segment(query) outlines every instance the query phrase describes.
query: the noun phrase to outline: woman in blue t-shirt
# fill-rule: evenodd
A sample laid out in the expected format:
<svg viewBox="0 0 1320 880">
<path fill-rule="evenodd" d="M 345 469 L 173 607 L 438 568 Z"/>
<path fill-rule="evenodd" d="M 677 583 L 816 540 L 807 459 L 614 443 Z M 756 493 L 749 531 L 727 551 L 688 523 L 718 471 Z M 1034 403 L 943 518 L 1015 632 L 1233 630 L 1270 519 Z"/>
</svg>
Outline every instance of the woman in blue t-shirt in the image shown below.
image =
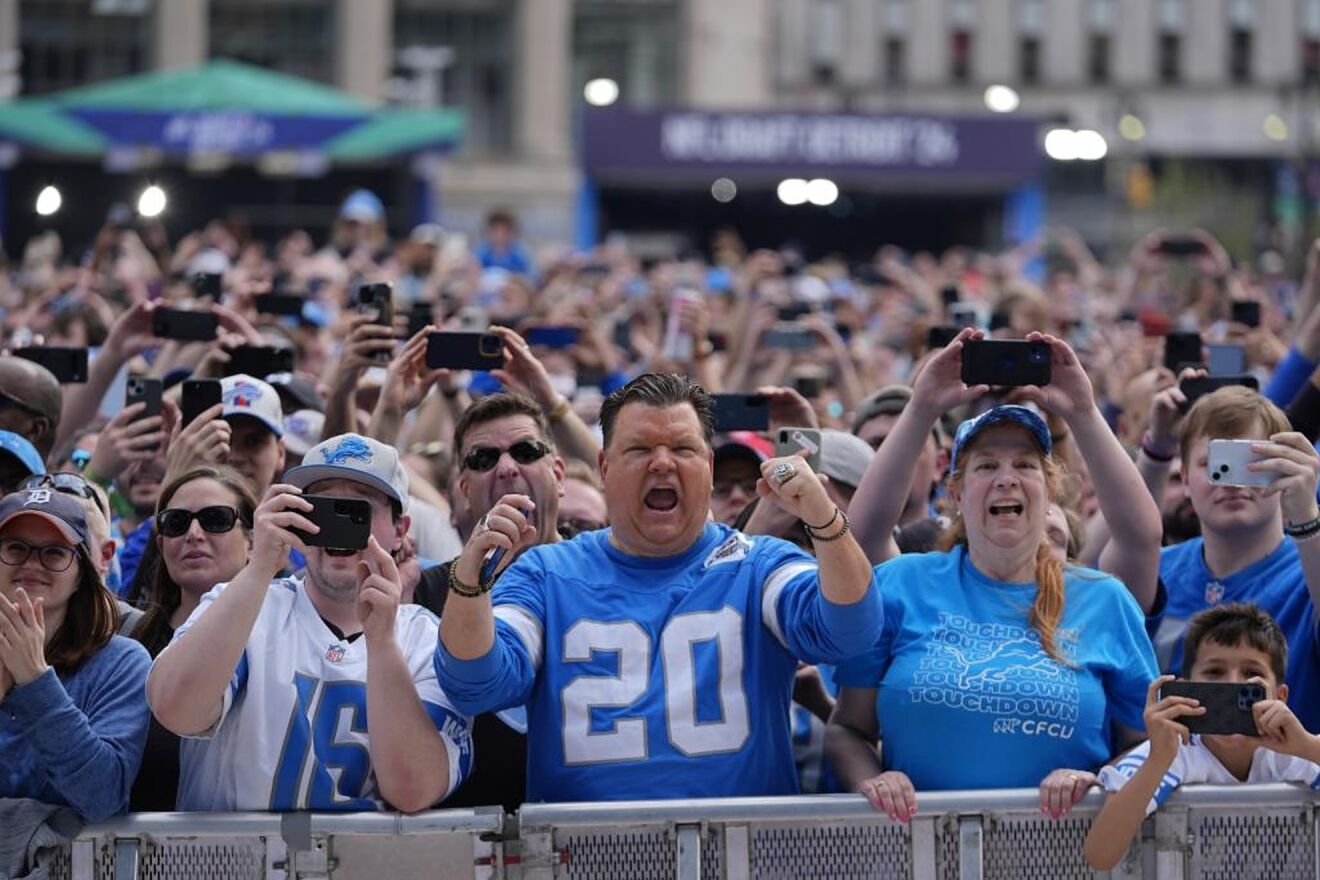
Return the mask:
<svg viewBox="0 0 1320 880">
<path fill-rule="evenodd" d="M 1141 729 L 1146 686 L 1158 674 L 1141 609 L 1128 587 L 1112 576 L 1062 562 L 1046 532 L 1052 508 L 1061 496 L 1064 471 L 1052 456 L 1055 439 L 1041 416 L 1025 406 L 998 406 L 959 426 L 954 442 L 947 490 L 956 512 L 942 552 L 900 556 L 888 546 L 876 573 L 885 605 L 885 628 L 873 652 L 838 665 L 836 679 L 843 689 L 826 733 L 826 752 L 844 784 L 896 819 L 906 821 L 916 811 L 916 790 L 1040 787 L 1042 812 L 1062 817 L 1096 780 L 1094 772 Z M 1121 566 L 1152 589 L 1158 560 L 1159 516 L 1137 473 L 1095 407 L 1089 382 L 1073 350 L 1056 338 L 1033 332 L 1027 341 L 1043 343 L 1051 361 L 1051 384 L 1021 388 L 1019 396 L 1061 416 L 1092 476 L 1102 508 L 1122 509 L 1133 536 L 1149 532 L 1150 548 L 1131 549 Z M 882 487 L 903 484 L 935 422 L 943 413 L 988 392 L 987 386 L 966 386 L 961 379 L 962 349 L 983 334 L 968 328 L 932 359 L 916 380 L 911 400 L 875 457 L 854 499 L 854 519 L 879 536 L 891 532 L 902 504 L 890 502 Z"/>
</svg>

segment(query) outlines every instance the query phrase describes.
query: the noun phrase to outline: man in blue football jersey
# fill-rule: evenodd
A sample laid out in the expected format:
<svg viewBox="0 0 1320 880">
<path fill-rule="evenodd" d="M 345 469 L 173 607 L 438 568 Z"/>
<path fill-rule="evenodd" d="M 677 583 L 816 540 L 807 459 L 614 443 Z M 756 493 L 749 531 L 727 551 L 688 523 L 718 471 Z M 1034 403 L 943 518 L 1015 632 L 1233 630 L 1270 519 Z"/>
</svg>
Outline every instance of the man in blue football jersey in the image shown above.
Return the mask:
<svg viewBox="0 0 1320 880">
<path fill-rule="evenodd" d="M 713 457 L 711 398 L 699 387 L 678 376 L 646 374 L 609 396 L 600 411 L 605 444 L 599 458 L 611 528 L 579 535 L 574 540 L 528 548 L 497 580 L 481 571 L 488 554 L 499 549 L 512 556 L 537 542 L 525 512 L 535 510 L 531 498 L 508 494 L 482 519 L 452 570 L 436 656 L 437 677 L 459 711 L 469 714 L 526 704 L 529 716 L 528 801 L 792 794 L 797 788 L 787 719 L 796 662 L 832 662 L 865 651 L 880 634 L 882 608 L 869 564 L 820 480 L 797 456 L 763 462 L 757 494 L 807 523 L 818 559 L 775 537 L 751 537 L 709 520 Z"/>
</svg>

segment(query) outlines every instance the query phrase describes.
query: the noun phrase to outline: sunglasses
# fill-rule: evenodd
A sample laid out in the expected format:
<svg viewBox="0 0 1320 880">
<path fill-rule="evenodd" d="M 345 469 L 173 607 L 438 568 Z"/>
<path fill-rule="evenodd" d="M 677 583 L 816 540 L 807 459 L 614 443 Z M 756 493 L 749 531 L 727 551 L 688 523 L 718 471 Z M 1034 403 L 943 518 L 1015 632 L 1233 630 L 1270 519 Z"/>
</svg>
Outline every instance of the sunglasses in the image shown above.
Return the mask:
<svg viewBox="0 0 1320 880">
<path fill-rule="evenodd" d="M 222 534 L 231 531 L 241 518 L 239 512 L 233 507 L 217 505 L 205 507 L 196 511 L 174 508 L 163 510 L 156 516 L 156 524 L 159 534 L 165 537 L 173 538 L 185 535 L 195 518 L 205 533 Z"/>
<path fill-rule="evenodd" d="M 42 568 L 55 573 L 66 571 L 72 564 L 76 556 L 75 549 L 62 545 L 54 545 L 36 546 L 16 538 L 0 540 L 0 562 L 15 567 L 24 565 L 35 551 Z"/>
<path fill-rule="evenodd" d="M 23 490 L 46 488 L 52 488 L 60 493 L 73 495 L 94 502 L 99 510 L 109 519 L 109 511 L 102 505 L 100 496 L 96 493 L 86 479 L 79 474 L 64 472 L 29 476 L 20 482 L 18 489 Z"/>
<path fill-rule="evenodd" d="M 486 472 L 495 467 L 506 450 L 516 463 L 524 465 L 536 462 L 550 452 L 549 446 L 540 440 L 521 440 L 506 448 L 490 447 L 474 447 L 463 457 L 463 467 L 467 470 L 475 472 Z"/>
</svg>

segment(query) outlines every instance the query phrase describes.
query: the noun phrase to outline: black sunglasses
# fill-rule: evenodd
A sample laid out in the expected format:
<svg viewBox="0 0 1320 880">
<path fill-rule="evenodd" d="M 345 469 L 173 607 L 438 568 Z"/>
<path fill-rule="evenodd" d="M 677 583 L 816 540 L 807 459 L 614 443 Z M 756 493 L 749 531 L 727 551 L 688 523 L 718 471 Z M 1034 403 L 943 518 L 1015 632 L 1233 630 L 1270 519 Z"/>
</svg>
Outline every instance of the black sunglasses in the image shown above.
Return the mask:
<svg viewBox="0 0 1320 880">
<path fill-rule="evenodd" d="M 162 536 L 172 538 L 184 535 L 189 529 L 193 520 L 196 519 L 204 532 L 215 534 L 222 534 L 231 531 L 240 519 L 240 513 L 233 507 L 217 505 L 205 507 L 197 511 L 174 508 L 163 510 L 156 517 L 157 530 Z"/>
<path fill-rule="evenodd" d="M 19 482 L 18 490 L 52 488 L 59 492 L 94 501 L 98 509 L 109 519 L 109 511 L 103 505 L 99 496 L 84 477 L 78 474 L 66 472 L 39 475 L 32 475 Z"/>
<path fill-rule="evenodd" d="M 549 446 L 540 440 L 521 440 L 504 449 L 496 447 L 474 447 L 463 457 L 463 468 L 476 472 L 485 472 L 494 468 L 506 450 L 517 464 L 530 464 L 544 457 L 550 450 Z"/>
</svg>

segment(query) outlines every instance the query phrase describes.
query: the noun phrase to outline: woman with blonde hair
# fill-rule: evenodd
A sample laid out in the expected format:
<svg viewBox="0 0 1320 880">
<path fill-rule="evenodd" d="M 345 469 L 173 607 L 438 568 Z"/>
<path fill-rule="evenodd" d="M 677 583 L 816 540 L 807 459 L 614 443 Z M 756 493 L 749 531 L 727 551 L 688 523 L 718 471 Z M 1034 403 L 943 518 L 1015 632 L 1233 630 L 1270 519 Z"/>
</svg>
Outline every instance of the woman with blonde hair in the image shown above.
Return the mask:
<svg viewBox="0 0 1320 880">
<path fill-rule="evenodd" d="M 1094 772 L 1141 728 L 1146 686 L 1158 674 L 1142 611 L 1127 586 L 1111 575 L 1066 564 L 1047 532 L 1063 490 L 1063 468 L 1050 457 L 1055 440 L 1042 417 L 1028 406 L 1000 405 L 962 424 L 955 435 L 948 487 L 955 514 L 944 552 L 898 556 L 888 535 L 899 517 L 904 493 L 882 492 L 884 485 L 904 485 L 937 418 L 989 390 L 961 382 L 962 347 L 983 334 L 968 328 L 934 358 L 916 380 L 912 399 L 873 460 L 853 501 L 854 521 L 886 545 L 876 573 L 886 607 L 882 638 L 870 653 L 840 664 L 835 675 L 842 691 L 826 732 L 826 752 L 843 782 L 894 818 L 905 822 L 916 810 L 916 790 L 1040 787 L 1042 812 L 1062 817 L 1095 781 Z M 1096 409 L 1089 382 L 1070 347 L 1056 338 L 1033 332 L 1027 341 L 1045 344 L 1051 360 L 1051 384 L 1022 388 L 1021 397 L 1061 415 L 1098 484 L 1102 504 L 1125 504 L 1133 534 L 1150 533 L 1149 545 L 1132 551 L 1126 565 L 1154 585 L 1160 520 L 1134 469 Z"/>
</svg>

